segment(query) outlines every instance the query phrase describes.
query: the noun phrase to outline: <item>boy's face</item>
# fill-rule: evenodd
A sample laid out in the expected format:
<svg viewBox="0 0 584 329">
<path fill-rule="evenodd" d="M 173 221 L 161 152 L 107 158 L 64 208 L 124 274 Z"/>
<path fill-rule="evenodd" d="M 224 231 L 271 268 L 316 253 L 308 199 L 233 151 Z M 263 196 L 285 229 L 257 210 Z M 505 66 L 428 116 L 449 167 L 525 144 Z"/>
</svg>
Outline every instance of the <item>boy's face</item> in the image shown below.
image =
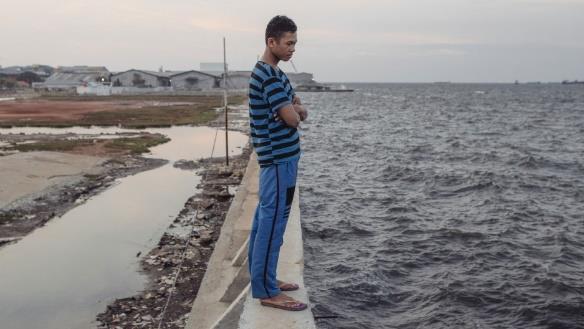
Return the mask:
<svg viewBox="0 0 584 329">
<path fill-rule="evenodd" d="M 285 32 L 278 41 L 274 38 L 268 38 L 268 46 L 275 57 L 282 61 L 287 61 L 291 59 L 293 54 L 295 51 L 295 46 L 297 42 L 297 32 Z"/>
</svg>

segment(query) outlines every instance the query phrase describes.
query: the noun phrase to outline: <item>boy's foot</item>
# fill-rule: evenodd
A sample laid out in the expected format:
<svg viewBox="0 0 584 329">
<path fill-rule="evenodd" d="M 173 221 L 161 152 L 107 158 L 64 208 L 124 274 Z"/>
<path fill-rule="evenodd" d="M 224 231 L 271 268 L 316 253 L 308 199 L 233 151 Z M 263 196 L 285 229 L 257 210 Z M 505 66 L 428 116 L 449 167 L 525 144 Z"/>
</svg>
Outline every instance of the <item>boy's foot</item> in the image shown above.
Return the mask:
<svg viewBox="0 0 584 329">
<path fill-rule="evenodd" d="M 294 291 L 299 289 L 299 287 L 297 284 L 293 283 L 288 283 L 278 280 L 277 281 L 278 286 L 281 291 Z"/>
<path fill-rule="evenodd" d="M 260 299 L 260 303 L 264 306 L 276 308 L 289 311 L 301 311 L 307 308 L 306 304 L 298 301 L 282 293 L 278 295 L 270 298 Z"/>
</svg>

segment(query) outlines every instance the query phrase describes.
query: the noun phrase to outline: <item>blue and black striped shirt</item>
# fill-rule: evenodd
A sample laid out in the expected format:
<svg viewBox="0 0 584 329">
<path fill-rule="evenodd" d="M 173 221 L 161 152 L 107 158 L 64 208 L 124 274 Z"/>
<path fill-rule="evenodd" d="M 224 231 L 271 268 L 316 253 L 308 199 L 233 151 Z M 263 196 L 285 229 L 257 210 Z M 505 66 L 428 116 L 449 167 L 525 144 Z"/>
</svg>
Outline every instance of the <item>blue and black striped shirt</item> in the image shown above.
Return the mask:
<svg viewBox="0 0 584 329">
<path fill-rule="evenodd" d="M 249 84 L 249 110 L 251 134 L 253 146 L 257 154 L 260 167 L 266 167 L 276 163 L 283 163 L 300 156 L 300 149 L 299 134 L 296 128 L 288 127 L 283 120 L 276 121 L 275 117 L 280 109 L 292 103 L 295 94 L 287 75 L 281 70 L 276 70 L 270 65 L 258 60 L 252 72 Z"/>
</svg>

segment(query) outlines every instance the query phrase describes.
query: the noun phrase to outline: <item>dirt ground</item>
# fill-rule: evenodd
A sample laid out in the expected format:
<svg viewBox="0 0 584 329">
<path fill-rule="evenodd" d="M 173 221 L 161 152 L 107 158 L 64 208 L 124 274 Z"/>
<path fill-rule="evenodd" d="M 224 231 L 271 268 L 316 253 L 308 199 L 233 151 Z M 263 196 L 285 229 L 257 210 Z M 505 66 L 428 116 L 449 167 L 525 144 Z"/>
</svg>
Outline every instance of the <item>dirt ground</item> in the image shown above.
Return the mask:
<svg viewBox="0 0 584 329">
<path fill-rule="evenodd" d="M 200 124 L 214 119 L 216 113 L 214 109 L 223 106 L 223 96 L 163 96 L 147 95 L 145 96 L 118 96 L 96 97 L 85 96 L 51 97 L 12 100 L 0 102 L 0 127 L 27 126 L 119 125 L 125 127 L 139 127 L 166 126 L 178 124 Z M 229 100 L 230 104 L 241 104 L 245 97 L 241 95 L 230 95 Z"/>
<path fill-rule="evenodd" d="M 2 172 L 0 179 L 0 209 L 14 201 L 25 196 L 44 189 L 54 184 L 59 184 L 73 176 L 88 174 L 97 174 L 101 172 L 101 165 L 108 159 L 100 157 L 77 155 L 58 152 L 53 152 L 42 151 L 38 152 L 23 152 L 14 154 L 0 158 L 0 172 Z"/>
<path fill-rule="evenodd" d="M 52 101 L 40 99 L 36 100 L 11 101 L 7 101 L 0 103 L 0 121 L 8 121 L 18 119 L 25 121 L 35 120 L 59 121 L 75 119 L 76 120 L 82 118 L 84 114 L 93 112 L 113 110 L 117 108 L 122 108 L 130 106 L 130 104 L 102 101 L 72 102 L 74 101 Z"/>
</svg>

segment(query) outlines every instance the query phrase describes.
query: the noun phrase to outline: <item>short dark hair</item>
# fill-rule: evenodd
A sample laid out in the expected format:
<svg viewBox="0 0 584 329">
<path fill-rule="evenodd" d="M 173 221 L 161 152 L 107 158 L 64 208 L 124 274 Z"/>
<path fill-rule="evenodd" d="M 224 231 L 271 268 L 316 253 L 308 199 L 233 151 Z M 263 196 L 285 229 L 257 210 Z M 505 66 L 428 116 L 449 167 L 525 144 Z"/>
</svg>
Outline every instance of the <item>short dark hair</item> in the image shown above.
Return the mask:
<svg viewBox="0 0 584 329">
<path fill-rule="evenodd" d="M 270 20 L 266 28 L 265 35 L 265 43 L 268 44 L 268 38 L 274 38 L 278 41 L 284 33 L 289 32 L 293 33 L 297 31 L 297 27 L 293 20 L 283 15 L 277 15 Z"/>
</svg>

